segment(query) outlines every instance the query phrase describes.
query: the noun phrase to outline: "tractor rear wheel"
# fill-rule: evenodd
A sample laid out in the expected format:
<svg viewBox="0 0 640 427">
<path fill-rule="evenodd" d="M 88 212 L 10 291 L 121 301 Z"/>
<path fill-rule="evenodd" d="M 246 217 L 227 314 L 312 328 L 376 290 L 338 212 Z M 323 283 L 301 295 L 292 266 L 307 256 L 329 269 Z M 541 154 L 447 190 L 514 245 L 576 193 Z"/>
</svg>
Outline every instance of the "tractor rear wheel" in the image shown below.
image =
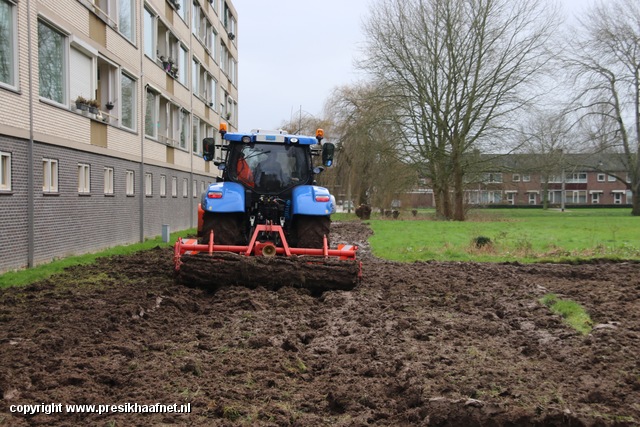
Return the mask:
<svg viewBox="0 0 640 427">
<path fill-rule="evenodd" d="M 215 213 L 205 212 L 203 216 L 203 223 L 201 241 L 202 244 L 209 244 L 210 232 L 213 228 L 214 236 L 214 243 L 217 245 L 242 245 L 246 244 L 242 229 L 242 214 L 236 213 Z"/>
<path fill-rule="evenodd" d="M 329 244 L 330 223 L 331 223 L 330 217 L 326 216 L 313 216 L 299 215 L 295 217 L 294 232 L 297 240 L 296 245 L 301 248 L 323 248 L 323 237 L 327 235 L 327 244 Z"/>
</svg>

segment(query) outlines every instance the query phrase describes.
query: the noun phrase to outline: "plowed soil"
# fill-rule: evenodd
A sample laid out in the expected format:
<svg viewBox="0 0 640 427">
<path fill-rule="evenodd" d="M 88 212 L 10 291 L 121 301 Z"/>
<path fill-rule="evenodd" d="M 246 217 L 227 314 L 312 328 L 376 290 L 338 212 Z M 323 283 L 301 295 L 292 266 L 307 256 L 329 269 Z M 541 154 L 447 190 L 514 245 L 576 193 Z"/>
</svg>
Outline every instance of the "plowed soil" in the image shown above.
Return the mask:
<svg viewBox="0 0 640 427">
<path fill-rule="evenodd" d="M 94 265 L 69 269 L 64 273 L 29 287 L 0 290 L 0 425 L 15 426 L 211 426 L 256 425 L 273 426 L 554 425 L 589 426 L 638 425 L 640 421 L 640 263 L 593 263 L 585 265 L 440 263 L 400 264 L 373 258 L 365 243 L 371 232 L 364 223 L 332 223 L 332 242 L 361 244 L 363 280 L 353 291 L 330 291 L 318 296 L 289 285 L 276 290 L 235 286 L 212 291 L 175 284 L 171 249 L 160 248 L 125 257 L 103 258 Z M 53 403 L 106 405 L 191 403 L 191 413 L 59 413 L 26 415 L 12 412 L 17 406 Z M 589 335 L 578 334 L 538 301 L 549 292 L 580 302 L 589 312 L 596 326 Z"/>
</svg>

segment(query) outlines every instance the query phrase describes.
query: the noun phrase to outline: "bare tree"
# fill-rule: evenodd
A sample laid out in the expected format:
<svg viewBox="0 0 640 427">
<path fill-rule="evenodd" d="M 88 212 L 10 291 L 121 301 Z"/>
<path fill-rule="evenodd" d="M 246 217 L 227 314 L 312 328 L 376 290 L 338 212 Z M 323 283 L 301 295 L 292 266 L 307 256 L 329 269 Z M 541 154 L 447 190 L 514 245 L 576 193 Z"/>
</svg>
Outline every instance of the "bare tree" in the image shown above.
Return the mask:
<svg viewBox="0 0 640 427">
<path fill-rule="evenodd" d="M 566 159 L 566 154 L 571 150 L 571 126 L 567 117 L 563 112 L 553 111 L 539 111 L 532 113 L 522 128 L 521 133 L 523 141 L 520 151 L 529 155 L 522 157 L 518 166 L 519 170 L 529 173 L 536 172 L 541 175 L 542 199 L 543 209 L 548 209 L 549 199 L 550 182 L 560 179 L 563 184 L 565 180 L 565 172 L 567 168 L 571 168 Z M 560 198 L 564 199 L 565 195 L 563 190 Z"/>
<path fill-rule="evenodd" d="M 621 159 L 628 172 L 630 182 L 627 183 L 627 177 L 618 177 L 632 192 L 632 215 L 640 216 L 640 158 L 638 154 L 640 146 L 640 4 L 635 0 L 612 0 L 605 2 L 601 2 L 592 7 L 580 23 L 580 37 L 574 39 L 567 62 L 575 71 L 576 82 L 582 89 L 578 96 L 585 119 L 589 120 L 585 128 L 591 129 L 594 137 L 593 143 L 603 151 L 615 151 L 621 154 Z"/>
<path fill-rule="evenodd" d="M 327 112 L 333 125 L 332 132 L 339 142 L 339 156 L 337 160 L 337 182 L 346 192 L 347 198 L 355 198 L 357 203 L 366 203 L 383 208 L 389 207 L 392 200 L 416 184 L 417 178 L 414 167 L 401 157 L 399 146 L 395 106 L 381 97 L 379 88 L 371 84 L 357 86 L 350 86 L 337 89 L 326 105 Z"/>
<path fill-rule="evenodd" d="M 464 197 L 467 154 L 478 149 L 493 149 L 504 140 L 507 132 L 512 129 L 516 113 L 536 96 L 529 85 L 548 60 L 546 45 L 557 24 L 553 12 L 543 0 L 380 0 L 372 9 L 366 24 L 366 56 L 360 65 L 387 88 L 387 96 L 398 106 L 405 155 L 422 166 L 422 172 L 432 183 L 438 213 L 446 218 L 465 220 Z"/>
</svg>

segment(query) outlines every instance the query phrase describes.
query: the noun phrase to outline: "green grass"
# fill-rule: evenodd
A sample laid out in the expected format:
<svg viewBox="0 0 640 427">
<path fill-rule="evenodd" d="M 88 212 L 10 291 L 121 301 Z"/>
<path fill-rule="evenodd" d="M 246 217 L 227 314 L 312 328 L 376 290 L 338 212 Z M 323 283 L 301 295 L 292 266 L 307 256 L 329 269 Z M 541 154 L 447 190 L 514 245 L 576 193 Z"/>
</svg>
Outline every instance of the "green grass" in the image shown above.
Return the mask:
<svg viewBox="0 0 640 427">
<path fill-rule="evenodd" d="M 471 211 L 466 222 L 434 221 L 434 210 L 419 210 L 416 217 L 404 210 L 398 220 L 385 219 L 375 212 L 369 222 L 375 234 L 370 239 L 373 253 L 378 257 L 407 262 L 430 260 L 447 261 L 504 262 L 566 262 L 594 258 L 627 259 L 640 259 L 640 217 L 630 217 L 630 209 L 569 209 L 565 211 L 534 209 L 490 209 Z M 178 237 L 196 234 L 194 229 L 173 233 L 169 244 L 163 243 L 160 237 L 136 244 L 116 247 L 97 253 L 60 259 L 31 269 L 0 274 L 0 288 L 25 285 L 48 277 L 70 266 L 92 263 L 100 256 L 123 255 L 159 246 L 172 245 Z M 358 220 L 354 213 L 337 213 L 332 216 L 333 221 L 349 221 Z M 477 237 L 488 237 L 492 243 L 478 248 L 473 242 Z"/>
<path fill-rule="evenodd" d="M 157 246 L 171 246 L 176 242 L 177 238 L 195 234 L 196 229 L 191 229 L 174 233 L 171 233 L 171 241 L 167 243 L 162 242 L 161 235 L 153 239 L 148 239 L 141 243 L 113 247 L 103 251 L 95 253 L 69 257 L 52 261 L 52 262 L 40 265 L 30 269 L 14 271 L 10 271 L 0 275 L 0 289 L 12 286 L 23 286 L 41 280 L 45 279 L 56 273 L 62 272 L 65 268 L 76 265 L 84 265 L 92 263 L 100 257 L 119 255 L 125 255 L 153 248 Z"/>
<path fill-rule="evenodd" d="M 377 257 L 406 262 L 426 260 L 494 262 L 564 262 L 596 258 L 623 259 L 640 259 L 640 217 L 631 217 L 629 209 L 579 209 L 566 211 L 534 209 L 489 209 L 470 212 L 468 222 L 433 221 L 433 212 L 421 211 L 415 218 L 409 213 L 404 212 L 399 220 L 380 219 L 376 214 L 370 222 L 374 234 L 370 239 L 373 252 Z M 492 243 L 478 248 L 473 242 L 477 237 L 489 237 Z"/>
<path fill-rule="evenodd" d="M 556 294 L 547 294 L 539 301 L 547 307 L 553 312 L 562 316 L 565 322 L 570 326 L 582 334 L 585 335 L 591 332 L 593 323 L 589 315 L 583 307 L 575 301 L 559 299 Z"/>
</svg>

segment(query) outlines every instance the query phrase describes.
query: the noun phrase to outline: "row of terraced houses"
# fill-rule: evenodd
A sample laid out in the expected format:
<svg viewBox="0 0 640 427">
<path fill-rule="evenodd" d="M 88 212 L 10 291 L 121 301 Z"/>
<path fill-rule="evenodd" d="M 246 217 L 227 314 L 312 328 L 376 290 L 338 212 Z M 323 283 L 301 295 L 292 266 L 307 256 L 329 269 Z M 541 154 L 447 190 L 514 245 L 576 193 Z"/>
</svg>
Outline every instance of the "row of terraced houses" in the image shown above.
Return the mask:
<svg viewBox="0 0 640 427">
<path fill-rule="evenodd" d="M 224 121 L 232 131 L 238 127 L 238 15 L 230 0 L 0 0 L 0 224 L 0 272 L 33 265 L 72 254 L 84 253 L 160 235 L 163 229 L 174 231 L 195 227 L 199 194 L 219 175 L 216 167 L 202 159 L 202 138 L 218 137 L 217 127 Z"/>
<path fill-rule="evenodd" d="M 613 153 L 587 154 L 563 154 L 561 161 L 554 159 L 554 166 L 550 167 L 548 156 L 527 154 L 512 154 L 495 157 L 479 162 L 484 171 L 468 175 L 464 201 L 471 206 L 542 206 L 546 197 L 548 205 L 557 207 L 598 206 L 629 206 L 632 201 L 631 191 L 628 187 L 629 179 L 623 156 Z M 433 193 L 429 186 L 428 180 L 421 180 L 421 186 L 405 195 L 403 206 L 420 207 L 434 207 Z"/>
</svg>

